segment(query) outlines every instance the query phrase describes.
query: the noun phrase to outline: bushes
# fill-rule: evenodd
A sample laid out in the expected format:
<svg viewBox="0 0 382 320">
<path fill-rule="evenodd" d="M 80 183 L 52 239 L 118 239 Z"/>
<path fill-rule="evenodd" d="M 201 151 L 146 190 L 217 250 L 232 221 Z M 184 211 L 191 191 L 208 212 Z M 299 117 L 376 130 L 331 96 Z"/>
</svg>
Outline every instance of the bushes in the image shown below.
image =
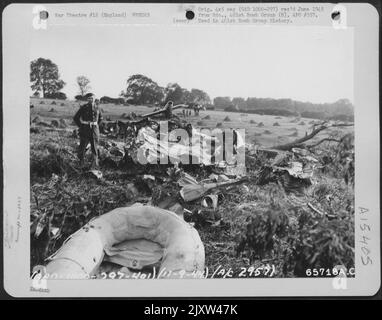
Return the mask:
<svg viewBox="0 0 382 320">
<path fill-rule="evenodd" d="M 302 211 L 298 218 L 298 227 L 293 229 L 293 233 L 288 235 L 287 240 L 293 249 L 286 254 L 284 270 L 286 268 L 293 271 L 294 275 L 303 277 L 306 276 L 306 270 L 310 268 L 320 268 L 331 269 L 338 265 L 343 265 L 348 269 L 354 267 L 354 211 L 344 211 L 342 217 L 337 216 L 331 220 L 324 216 L 320 216 L 312 212 Z"/>
<path fill-rule="evenodd" d="M 54 93 L 46 93 L 44 97 L 45 98 L 49 99 L 66 100 L 67 98 L 66 94 L 62 92 L 56 92 Z"/>
<path fill-rule="evenodd" d="M 354 267 L 355 262 L 354 249 L 355 245 L 354 204 L 354 190 L 351 183 L 354 178 L 354 172 L 348 164 L 354 153 L 354 134 L 348 134 L 343 137 L 340 143 L 332 144 L 320 144 L 320 151 L 313 154 L 323 166 L 325 172 L 315 171 L 314 179 L 315 183 L 304 190 L 302 196 L 282 192 L 283 186 L 280 180 L 272 182 L 261 182 L 263 169 L 258 174 L 257 186 L 261 184 L 261 188 L 253 188 L 254 192 L 252 198 L 256 205 L 251 217 L 243 225 L 242 237 L 237 240 L 237 252 L 248 257 L 251 263 L 258 263 L 258 260 L 271 259 L 277 271 L 275 277 L 307 277 L 306 269 L 319 269 L 332 270 L 337 266 L 343 266 L 348 270 Z M 257 163 L 253 168 L 266 168 L 272 171 L 272 167 L 264 167 L 265 160 Z M 319 276 L 326 277 L 336 276 L 330 272 Z M 324 159 L 328 154 L 331 159 Z"/>
<path fill-rule="evenodd" d="M 104 96 L 100 98 L 100 103 L 105 104 L 109 103 L 112 104 L 124 104 L 125 102 L 126 101 L 122 98 L 113 98 L 106 96 Z"/>
<path fill-rule="evenodd" d="M 307 196 L 309 200 L 325 214 L 322 215 L 304 205 L 297 205 L 289 200 L 276 185 L 269 184 L 255 191 L 256 210 L 252 212 L 243 225 L 243 231 L 237 241 L 237 254 L 244 254 L 250 259 L 251 263 L 255 261 L 270 258 L 276 266 L 278 277 L 306 277 L 306 269 L 323 268 L 332 270 L 335 266 L 342 265 L 348 269 L 354 267 L 354 248 L 355 244 L 354 233 L 354 194 L 352 189 L 348 188 L 339 180 L 328 179 L 320 181 Z"/>
<path fill-rule="evenodd" d="M 60 124 L 59 123 L 57 120 L 52 120 L 51 122 L 51 126 L 54 127 L 58 128 Z"/>
<path fill-rule="evenodd" d="M 242 252 L 247 246 L 249 249 L 249 256 L 251 261 L 258 259 L 263 259 L 269 251 L 270 252 L 275 247 L 275 236 L 281 237 L 285 236 L 289 223 L 289 217 L 281 210 L 272 208 L 272 209 L 265 211 L 261 211 L 257 210 L 253 212 L 253 215 L 247 218 L 246 231 L 238 244 L 237 251 Z"/>
<path fill-rule="evenodd" d="M 61 146 L 57 143 L 53 142 L 46 142 L 46 141 L 31 146 L 30 159 L 30 169 L 31 177 L 50 177 L 53 173 L 58 174 L 73 173 L 74 170 L 71 164 L 75 158 L 72 152 L 71 148 L 65 146 Z"/>
<path fill-rule="evenodd" d="M 86 101 L 86 97 L 81 95 L 76 95 L 75 98 L 75 100 L 80 101 Z"/>
<path fill-rule="evenodd" d="M 88 93 L 82 96 L 83 95 L 77 95 L 75 96 L 75 100 L 80 101 L 85 101 L 89 98 L 88 97 L 92 95 L 92 93 Z"/>
</svg>

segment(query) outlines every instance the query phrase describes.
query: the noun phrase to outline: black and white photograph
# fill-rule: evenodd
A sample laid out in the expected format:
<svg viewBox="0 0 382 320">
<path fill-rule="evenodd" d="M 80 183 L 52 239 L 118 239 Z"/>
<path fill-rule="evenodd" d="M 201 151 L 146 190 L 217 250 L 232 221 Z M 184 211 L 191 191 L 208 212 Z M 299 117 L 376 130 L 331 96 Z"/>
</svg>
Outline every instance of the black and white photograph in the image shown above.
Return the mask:
<svg viewBox="0 0 382 320">
<path fill-rule="evenodd" d="M 100 281 L 185 279 L 202 282 L 211 279 L 307 279 L 356 278 L 357 213 L 367 215 L 366 205 L 356 205 L 357 184 L 356 173 L 356 134 L 357 108 L 364 108 L 355 97 L 355 31 L 353 27 L 336 28 L 331 25 L 292 24 L 292 17 L 327 12 L 325 7 L 293 4 L 284 8 L 264 5 L 219 9 L 217 5 L 205 10 L 193 5 L 194 16 L 187 11 L 174 24 L 84 23 L 87 19 L 123 19 L 129 12 L 110 8 L 89 10 L 89 6 L 41 10 L 37 20 L 45 26 L 31 28 L 29 35 L 28 69 L 29 155 L 29 279 Z M 371 257 L 363 251 L 361 258 L 363 265 L 372 264 Z M 44 286 L 32 285 L 31 291 L 45 291 Z M 228 20 L 213 25 L 215 16 Z M 256 23 L 234 23 L 242 18 Z M 139 16 L 151 10 L 143 5 Z M 261 22 L 264 17 L 276 23 Z"/>
<path fill-rule="evenodd" d="M 98 244 L 86 230 L 100 223 L 99 237 L 108 238 L 90 275 L 101 273 L 108 277 L 125 272 L 129 275 L 150 267 L 161 268 L 163 263 L 169 263 L 168 272 L 199 272 L 232 277 L 270 276 L 277 277 L 305 277 L 315 270 L 330 277 L 338 265 L 354 270 L 354 132 L 352 31 L 305 27 L 287 29 L 280 27 L 254 30 L 238 27 L 207 30 L 201 26 L 194 29 L 146 27 L 92 27 L 56 27 L 32 34 L 30 71 L 31 89 L 31 134 L 30 138 L 31 176 L 31 267 L 45 263 L 46 259 L 60 249 L 50 260 L 57 272 L 63 268 L 75 271 L 90 264 Z M 161 143 L 181 144 L 188 151 L 194 147 L 192 138 L 179 141 L 178 128 L 192 134 L 203 129 L 224 131 L 245 129 L 245 173 L 234 174 L 226 161 L 204 163 L 200 153 L 191 155 L 193 161 L 173 161 L 180 149 L 170 145 L 167 149 Z M 141 140 L 149 143 L 150 157 L 162 156 L 143 164 L 137 159 Z M 225 146 L 219 139 L 214 147 L 226 150 L 238 145 Z M 194 230 L 186 237 L 183 230 L 178 237 L 176 228 Z M 161 136 L 160 125 L 166 125 L 167 131 Z M 121 224 L 127 228 L 121 240 Z"/>
</svg>

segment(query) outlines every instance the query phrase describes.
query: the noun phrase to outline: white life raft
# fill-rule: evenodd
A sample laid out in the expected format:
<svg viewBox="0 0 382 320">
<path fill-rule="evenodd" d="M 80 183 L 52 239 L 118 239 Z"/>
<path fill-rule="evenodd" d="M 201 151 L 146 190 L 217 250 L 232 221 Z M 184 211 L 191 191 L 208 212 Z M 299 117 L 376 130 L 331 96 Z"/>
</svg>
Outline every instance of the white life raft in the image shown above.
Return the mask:
<svg viewBox="0 0 382 320">
<path fill-rule="evenodd" d="M 191 277 L 198 273 L 203 272 L 205 259 L 204 247 L 197 231 L 189 224 L 172 212 L 155 207 L 140 205 L 115 209 L 90 221 L 66 240 L 61 248 L 49 258 L 50 262 L 46 266 L 46 274 L 59 278 L 66 278 L 85 279 L 97 274 L 101 263 L 105 260 L 115 262 L 123 266 L 135 269 L 140 269 L 148 265 L 160 263 L 158 275 L 170 278 Z"/>
</svg>

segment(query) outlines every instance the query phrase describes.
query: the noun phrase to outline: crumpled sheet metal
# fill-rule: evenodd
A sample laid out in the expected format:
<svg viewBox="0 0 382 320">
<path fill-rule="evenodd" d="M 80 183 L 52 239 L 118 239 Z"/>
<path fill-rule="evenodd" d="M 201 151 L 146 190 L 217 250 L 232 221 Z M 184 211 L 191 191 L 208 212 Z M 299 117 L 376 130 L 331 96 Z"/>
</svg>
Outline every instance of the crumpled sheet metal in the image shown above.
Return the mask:
<svg viewBox="0 0 382 320">
<path fill-rule="evenodd" d="M 212 194 L 214 195 L 208 195 L 204 197 L 201 203 L 203 207 L 209 208 L 213 208 L 215 211 L 218 206 L 218 195 L 216 194 Z"/>
<path fill-rule="evenodd" d="M 189 174 L 185 172 L 183 172 L 182 175 L 177 182 L 180 187 L 184 187 L 185 185 L 194 184 L 198 184 L 197 180 Z"/>
<path fill-rule="evenodd" d="M 214 165 L 225 168 L 232 170 L 237 171 L 236 167 L 240 166 L 240 173 L 237 175 L 242 175 L 246 173 L 245 166 L 245 139 L 241 130 L 235 130 L 236 138 L 235 148 L 237 153 L 230 154 L 230 158 L 223 161 L 223 153 L 225 151 L 219 137 L 212 132 L 211 135 L 202 131 L 192 128 L 191 135 L 192 143 L 190 143 L 190 135 L 184 135 L 184 131 L 173 130 L 168 133 L 159 132 L 159 138 L 156 129 L 149 126 L 144 126 L 138 132 L 135 141 L 136 149 L 128 153 L 135 163 L 144 164 L 148 163 L 153 164 L 159 163 L 164 164 L 172 163 L 195 164 L 209 166 Z"/>
<path fill-rule="evenodd" d="M 294 161 L 295 162 L 290 162 L 289 167 L 279 167 L 275 166 L 272 168 L 278 171 L 286 171 L 292 176 L 297 178 L 310 180 L 312 178 L 313 174 L 313 170 L 305 170 L 302 163 Z"/>
<path fill-rule="evenodd" d="M 318 163 L 319 161 L 310 154 L 310 152 L 305 149 L 297 148 L 292 148 L 292 152 L 296 155 L 300 157 L 299 158 L 304 160 L 307 162 Z"/>
<path fill-rule="evenodd" d="M 195 143 L 191 146 L 182 144 L 174 141 L 174 137 L 168 140 L 168 136 L 164 136 L 162 140 L 156 138 L 157 134 L 151 127 L 144 127 L 139 130 L 136 141 L 143 148 L 145 160 L 142 162 L 152 163 L 156 163 L 161 160 L 165 162 L 168 156 L 170 163 L 177 163 L 181 162 L 185 163 L 189 162 L 189 156 L 191 155 L 199 164 L 208 165 L 212 165 L 211 158 L 208 153 L 207 142 L 211 137 L 197 131 L 193 131 L 193 139 Z M 142 158 L 138 155 L 132 158 L 137 162 L 141 162 Z"/>
</svg>

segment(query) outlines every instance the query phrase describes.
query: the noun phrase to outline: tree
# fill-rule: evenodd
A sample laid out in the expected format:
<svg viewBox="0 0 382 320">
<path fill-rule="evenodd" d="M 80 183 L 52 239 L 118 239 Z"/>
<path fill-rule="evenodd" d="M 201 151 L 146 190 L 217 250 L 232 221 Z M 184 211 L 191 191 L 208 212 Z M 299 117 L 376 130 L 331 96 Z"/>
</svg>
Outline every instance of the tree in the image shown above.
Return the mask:
<svg viewBox="0 0 382 320">
<path fill-rule="evenodd" d="M 79 87 L 79 94 L 82 96 L 84 96 L 91 88 L 90 84 L 89 86 L 90 80 L 85 76 L 78 76 L 76 79 L 77 83 Z"/>
<path fill-rule="evenodd" d="M 185 100 L 190 98 L 190 94 L 186 89 L 182 88 L 179 84 L 175 83 L 169 83 L 165 89 L 165 104 L 169 101 L 173 101 L 174 104 L 178 104 L 187 102 L 189 102 Z"/>
<path fill-rule="evenodd" d="M 232 99 L 232 103 L 235 107 L 237 106 L 240 110 L 244 110 L 247 109 L 247 104 L 245 99 L 241 97 L 236 97 Z"/>
<path fill-rule="evenodd" d="M 158 85 L 155 81 L 143 75 L 139 74 L 136 74 L 129 77 L 127 81 L 127 86 L 126 90 L 122 95 L 132 104 L 153 104 L 158 103 L 162 101 L 164 96 L 164 89 Z"/>
<path fill-rule="evenodd" d="M 217 109 L 224 109 L 229 107 L 233 105 L 232 104 L 230 97 L 217 97 L 215 98 L 214 99 L 214 104 Z"/>
<path fill-rule="evenodd" d="M 211 103 L 211 100 L 208 94 L 202 90 L 193 88 L 194 89 L 191 89 L 190 95 L 191 101 L 188 102 L 190 102 L 199 104 L 203 105 L 207 105 Z"/>
<path fill-rule="evenodd" d="M 60 79 L 60 75 L 58 71 L 58 66 L 50 60 L 42 58 L 38 58 L 38 59 L 31 62 L 30 67 L 30 80 L 32 84 L 31 89 L 38 93 L 42 92 L 42 97 L 45 98 L 47 94 L 53 94 L 59 91 L 64 87 L 66 83 Z"/>
</svg>

